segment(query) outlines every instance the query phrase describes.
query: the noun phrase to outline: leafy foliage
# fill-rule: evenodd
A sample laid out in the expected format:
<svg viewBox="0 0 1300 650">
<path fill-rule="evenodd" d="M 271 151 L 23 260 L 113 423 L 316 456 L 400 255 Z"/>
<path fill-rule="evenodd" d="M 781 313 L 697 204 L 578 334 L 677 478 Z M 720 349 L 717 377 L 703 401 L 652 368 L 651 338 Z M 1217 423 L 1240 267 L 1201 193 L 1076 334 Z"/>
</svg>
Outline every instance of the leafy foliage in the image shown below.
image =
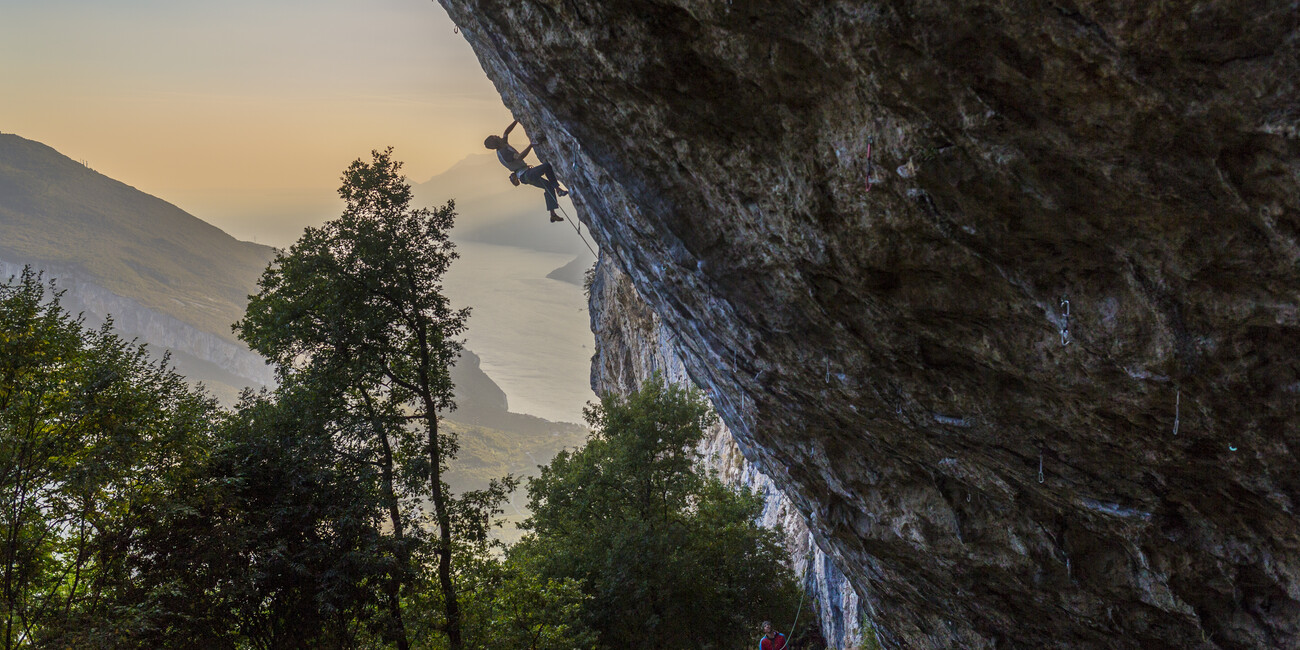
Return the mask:
<svg viewBox="0 0 1300 650">
<path fill-rule="evenodd" d="M 447 234 L 455 216 L 452 203 L 434 211 L 409 209 L 410 190 L 389 150 L 352 164 L 343 176 L 344 214 L 276 255 L 236 332 L 279 365 L 280 385 L 274 392 L 246 393 L 229 412 L 110 329 L 89 330 L 60 306 L 60 296 L 30 271 L 0 286 L 0 634 L 3 647 L 395 648 L 584 648 L 640 645 L 647 636 L 698 649 L 748 646 L 759 619 L 790 617 L 797 593 L 774 534 L 756 526 L 761 501 L 700 471 L 693 450 L 715 418 L 698 393 L 653 382 L 626 398 L 607 397 L 586 413 L 594 432 L 583 449 L 560 453 L 529 486 L 532 515 L 522 542 L 508 550 L 492 536 L 516 479 L 490 477 L 491 451 L 470 440 L 476 462 L 460 469 L 473 488 L 453 495 L 445 482 L 459 447 L 458 429 L 441 424 L 440 413 L 453 407 L 449 366 L 460 352 L 467 309 L 453 309 L 441 292 L 441 277 L 456 256 Z M 479 426 L 478 439 L 497 435 Z"/>
<path fill-rule="evenodd" d="M 531 532 L 512 551 L 511 558 L 534 569 L 543 580 L 578 580 L 589 598 L 583 602 L 582 621 L 598 633 L 601 647 L 633 647 L 647 638 L 672 638 L 675 645 L 698 648 L 734 647 L 752 636 L 762 619 L 783 620 L 792 617 L 799 595 L 777 539 L 780 535 L 755 524 L 762 508 L 758 496 L 729 487 L 698 469 L 694 448 L 716 419 L 698 392 L 652 380 L 626 399 L 608 395 L 586 413 L 594 433 L 584 449 L 559 454 L 528 487 L 533 516 L 527 525 Z"/>
<path fill-rule="evenodd" d="M 221 424 L 216 448 L 201 466 L 196 467 L 162 508 L 141 513 L 142 538 L 132 566 L 138 576 L 129 603 L 147 613 L 137 637 L 140 647 L 218 646 L 239 638 L 255 648 L 354 647 L 370 628 L 382 631 L 382 623 L 375 620 L 381 601 L 379 586 L 391 568 L 392 540 L 380 535 L 381 510 L 374 465 L 349 460 L 340 445 L 347 441 L 323 415 L 330 412 L 309 393 L 291 386 L 277 394 L 248 394 Z"/>
<path fill-rule="evenodd" d="M 192 390 L 162 363 L 150 363 L 144 349 L 115 337 L 109 326 L 89 332 L 60 306 L 59 295 L 28 269 L 20 276 L 0 286 L 0 570 L 0 638 L 6 648 L 39 644 L 80 645 L 99 635 L 113 633 L 98 623 L 108 617 L 119 586 L 131 576 L 125 557 L 137 538 L 136 513 L 165 498 L 165 484 L 183 473 L 207 442 L 216 408 L 211 399 Z"/>
<path fill-rule="evenodd" d="M 309 228 L 290 250 L 279 253 L 259 282 L 260 292 L 251 298 L 245 318 L 234 328 L 252 348 L 278 363 L 283 380 L 300 382 L 329 399 L 342 399 L 350 416 L 368 423 L 369 448 L 379 448 L 391 525 L 398 538 L 408 529 L 397 506 L 398 476 L 416 474 L 427 477 L 425 494 L 432 506 L 437 535 L 432 541 L 444 619 L 439 625 L 454 650 L 462 647 L 461 619 L 453 566 L 457 543 L 481 543 L 494 510 L 514 484 L 512 477 L 453 499 L 444 476 L 458 448 L 455 433 L 439 426 L 439 411 L 454 408 L 449 369 L 464 348 L 457 337 L 463 333 L 469 309 L 453 310 L 442 291 L 442 277 L 457 256 L 448 235 L 456 216 L 452 201 L 437 210 L 410 208 L 411 190 L 390 150 L 372 152 L 372 162 L 354 161 L 344 173 L 339 193 L 346 203 L 343 215 L 319 228 Z M 404 627 L 400 605 L 401 580 L 395 577 L 389 588 L 390 615 L 396 628 Z M 408 423 L 422 429 L 422 441 L 406 430 Z M 408 646 L 405 633 L 399 634 L 399 649 Z M 394 464 L 399 458 L 411 461 L 405 468 Z M 399 557 L 410 571 L 408 556 Z"/>
<path fill-rule="evenodd" d="M 522 650 L 551 650 L 593 648 L 596 635 L 582 623 L 582 608 L 591 598 L 582 591 L 580 582 L 571 578 L 546 578 L 518 561 L 505 561 L 492 557 L 478 557 L 467 572 L 467 582 L 472 586 L 466 593 L 466 624 L 468 647 L 488 649 L 497 648 L 512 648 Z"/>
</svg>

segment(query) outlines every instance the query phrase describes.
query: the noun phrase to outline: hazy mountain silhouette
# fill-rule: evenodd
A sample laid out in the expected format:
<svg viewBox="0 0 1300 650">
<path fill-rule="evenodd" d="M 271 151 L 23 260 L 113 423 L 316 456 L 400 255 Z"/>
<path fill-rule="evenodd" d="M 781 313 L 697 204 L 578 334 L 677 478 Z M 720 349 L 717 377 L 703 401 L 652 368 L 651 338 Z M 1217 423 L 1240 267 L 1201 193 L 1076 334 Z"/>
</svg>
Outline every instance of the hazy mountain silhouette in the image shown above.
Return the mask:
<svg viewBox="0 0 1300 650">
<path fill-rule="evenodd" d="M 34 263 L 74 275 L 228 341 L 235 341 L 229 326 L 243 314 L 246 296 L 273 255 L 271 247 L 240 241 L 167 202 L 98 173 L 40 143 L 9 134 L 0 135 L 0 259 Z"/>
<path fill-rule="evenodd" d="M 455 239 L 521 247 L 548 252 L 591 255 L 569 223 L 550 223 L 541 189 L 529 186 L 512 187 L 508 179 L 509 172 L 499 164 L 493 153 L 471 155 L 425 182 L 412 185 L 416 203 L 423 206 L 443 205 L 448 198 L 455 198 L 459 217 L 453 235 Z M 568 208 L 566 199 L 561 201 L 563 207 Z"/>
<path fill-rule="evenodd" d="M 565 265 L 555 269 L 547 274 L 547 278 L 553 279 L 584 287 L 588 284 L 587 279 L 587 274 L 593 267 L 596 260 L 589 253 L 579 255 Z"/>
</svg>

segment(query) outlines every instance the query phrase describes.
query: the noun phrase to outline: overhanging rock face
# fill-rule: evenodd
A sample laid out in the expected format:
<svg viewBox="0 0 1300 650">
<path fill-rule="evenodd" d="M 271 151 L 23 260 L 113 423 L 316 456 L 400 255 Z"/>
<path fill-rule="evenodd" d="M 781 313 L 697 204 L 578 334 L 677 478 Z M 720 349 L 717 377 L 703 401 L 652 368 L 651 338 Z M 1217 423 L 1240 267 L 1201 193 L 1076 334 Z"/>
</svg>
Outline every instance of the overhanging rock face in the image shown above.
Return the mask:
<svg viewBox="0 0 1300 650">
<path fill-rule="evenodd" d="M 1300 96 L 1300 10 L 1291 2 L 994 2 L 528 1 L 442 0 L 510 107 L 530 131 L 549 137 L 541 152 L 571 187 L 584 220 L 676 340 L 688 373 L 709 395 L 750 460 L 781 486 L 870 606 L 886 647 L 1300 648 L 1300 465 Z"/>
</svg>

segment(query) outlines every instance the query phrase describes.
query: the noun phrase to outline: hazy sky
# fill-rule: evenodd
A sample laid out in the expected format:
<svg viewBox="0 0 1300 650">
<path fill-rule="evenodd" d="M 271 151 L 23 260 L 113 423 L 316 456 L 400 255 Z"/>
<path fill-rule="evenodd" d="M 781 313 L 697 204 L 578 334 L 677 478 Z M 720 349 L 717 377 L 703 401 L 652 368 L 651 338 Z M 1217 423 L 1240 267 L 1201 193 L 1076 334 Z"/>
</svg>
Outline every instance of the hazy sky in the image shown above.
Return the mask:
<svg viewBox="0 0 1300 650">
<path fill-rule="evenodd" d="M 393 145 L 411 180 L 423 181 L 469 154 L 482 152 L 482 136 L 502 129 L 511 117 L 441 6 L 431 0 L 0 0 L 0 130 L 42 142 L 108 176 L 168 200 L 240 237 L 285 246 L 304 224 L 337 215 L 336 188 L 344 166 L 373 149 Z"/>
</svg>

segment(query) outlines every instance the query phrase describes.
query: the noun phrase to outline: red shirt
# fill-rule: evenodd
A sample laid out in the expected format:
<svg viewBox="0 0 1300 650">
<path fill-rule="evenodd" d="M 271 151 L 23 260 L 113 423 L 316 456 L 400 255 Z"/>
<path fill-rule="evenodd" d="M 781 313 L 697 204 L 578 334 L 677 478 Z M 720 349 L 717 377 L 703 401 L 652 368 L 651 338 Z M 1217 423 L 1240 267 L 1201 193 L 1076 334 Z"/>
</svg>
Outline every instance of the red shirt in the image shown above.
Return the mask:
<svg viewBox="0 0 1300 650">
<path fill-rule="evenodd" d="M 786 640 L 784 635 L 780 633 L 776 633 L 776 637 L 772 638 L 765 636 L 760 640 L 760 650 L 783 650 L 786 646 Z"/>
</svg>

